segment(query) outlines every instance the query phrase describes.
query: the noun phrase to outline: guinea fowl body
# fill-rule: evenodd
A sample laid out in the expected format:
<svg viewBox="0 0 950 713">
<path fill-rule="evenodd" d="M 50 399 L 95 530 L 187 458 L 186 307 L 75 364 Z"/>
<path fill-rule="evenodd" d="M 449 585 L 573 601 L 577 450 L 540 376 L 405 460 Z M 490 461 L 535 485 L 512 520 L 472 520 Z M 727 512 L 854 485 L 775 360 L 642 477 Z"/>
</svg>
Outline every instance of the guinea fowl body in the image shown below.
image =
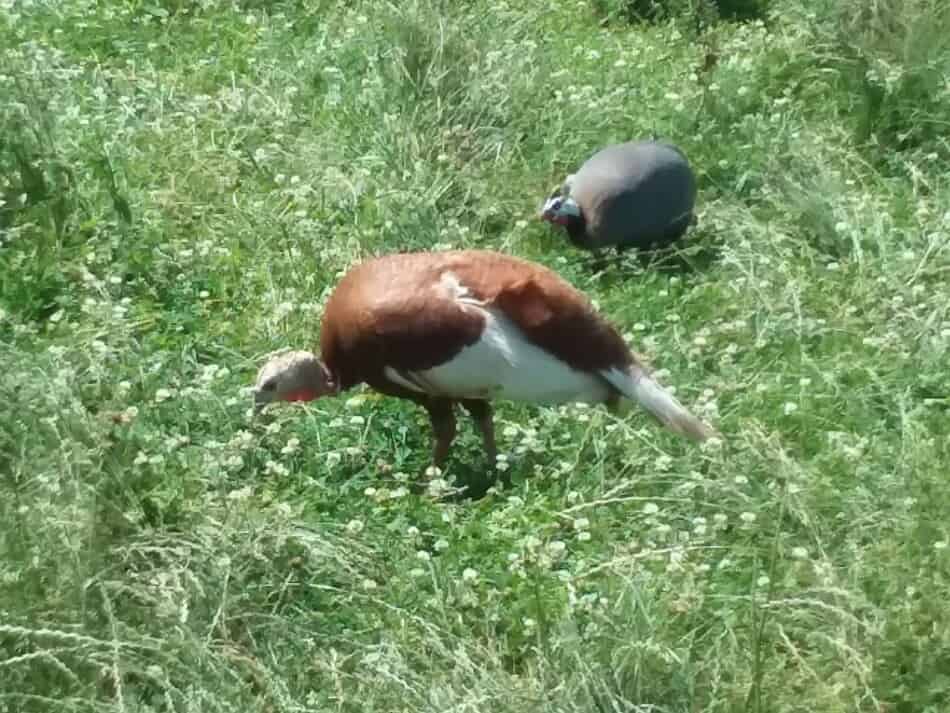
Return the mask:
<svg viewBox="0 0 950 713">
<path fill-rule="evenodd" d="M 671 430 L 694 440 L 705 440 L 715 433 L 652 379 L 613 326 L 600 316 L 586 297 L 551 270 L 534 263 L 486 250 L 400 253 L 369 259 L 353 267 L 340 281 L 327 302 L 322 321 L 319 358 L 307 351 L 276 357 L 260 370 L 255 391 L 256 408 L 272 401 L 306 400 L 339 392 L 364 383 L 382 393 L 415 401 L 428 411 L 435 436 L 434 465 L 442 466 L 456 432 L 453 407 L 458 402 L 471 414 L 481 432 L 487 457 L 494 462 L 495 447 L 490 400 L 497 399 L 548 404 L 574 402 L 618 404 L 623 397 L 636 401 Z"/>
<path fill-rule="evenodd" d="M 619 248 L 655 249 L 665 247 L 682 237 L 694 219 L 694 210 L 697 188 L 694 174 L 684 154 L 673 145 L 656 141 L 635 141 L 607 146 L 594 154 L 565 183 L 566 194 L 558 198 L 571 200 L 576 207 L 576 214 L 562 214 L 561 219 L 547 204 L 541 217 L 563 224 L 573 245 L 594 250 L 611 246 Z M 560 208 L 563 204 L 553 197 L 548 203 Z"/>
</svg>

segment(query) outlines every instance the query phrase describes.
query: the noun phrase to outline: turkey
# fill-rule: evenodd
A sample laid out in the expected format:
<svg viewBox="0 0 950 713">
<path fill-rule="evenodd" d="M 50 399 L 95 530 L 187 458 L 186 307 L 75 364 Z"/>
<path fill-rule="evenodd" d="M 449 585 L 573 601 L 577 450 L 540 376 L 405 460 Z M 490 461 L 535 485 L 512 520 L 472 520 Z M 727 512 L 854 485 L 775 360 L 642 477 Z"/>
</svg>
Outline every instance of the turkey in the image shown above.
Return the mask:
<svg viewBox="0 0 950 713">
<path fill-rule="evenodd" d="M 309 351 L 293 351 L 275 356 L 260 368 L 253 391 L 255 415 L 273 402 L 309 401 L 365 384 L 383 394 L 410 400 L 427 410 L 434 436 L 433 465 L 442 468 L 456 434 L 455 405 L 460 404 L 472 418 L 481 434 L 486 455 L 494 465 L 496 452 L 491 401 L 496 398 L 550 405 L 570 402 L 603 403 L 614 410 L 624 398 L 638 403 L 671 431 L 696 441 L 708 440 L 715 432 L 686 409 L 654 379 L 611 324 L 598 314 L 585 296 L 551 270 L 538 264 L 485 249 L 390 254 L 361 262 L 345 274 L 328 299 L 322 319 L 319 356 Z"/>
<path fill-rule="evenodd" d="M 595 251 L 612 245 L 619 251 L 633 247 L 645 251 L 667 247 L 681 237 L 695 220 L 693 213 L 696 195 L 695 176 L 684 154 L 676 147 L 663 142 L 644 140 L 607 146 L 590 157 L 576 173 L 568 176 L 563 186 L 554 190 L 541 209 L 540 219 L 565 227 L 570 242 L 577 247 Z"/>
</svg>

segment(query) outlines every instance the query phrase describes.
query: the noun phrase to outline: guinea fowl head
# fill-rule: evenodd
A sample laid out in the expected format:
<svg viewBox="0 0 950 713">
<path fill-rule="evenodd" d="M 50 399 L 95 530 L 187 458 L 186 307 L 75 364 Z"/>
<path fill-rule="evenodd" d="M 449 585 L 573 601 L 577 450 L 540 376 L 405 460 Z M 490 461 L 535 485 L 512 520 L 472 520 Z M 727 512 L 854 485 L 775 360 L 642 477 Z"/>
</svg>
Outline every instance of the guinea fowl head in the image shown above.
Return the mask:
<svg viewBox="0 0 950 713">
<path fill-rule="evenodd" d="M 559 195 L 554 195 L 545 202 L 540 215 L 540 219 L 560 225 L 565 226 L 582 219 L 581 212 L 579 205 L 572 198 Z"/>
<path fill-rule="evenodd" d="M 335 381 L 324 363 L 313 353 L 306 351 L 289 351 L 272 358 L 260 368 L 253 391 L 255 415 L 259 414 L 267 404 L 279 401 L 309 401 L 337 391 Z"/>
</svg>

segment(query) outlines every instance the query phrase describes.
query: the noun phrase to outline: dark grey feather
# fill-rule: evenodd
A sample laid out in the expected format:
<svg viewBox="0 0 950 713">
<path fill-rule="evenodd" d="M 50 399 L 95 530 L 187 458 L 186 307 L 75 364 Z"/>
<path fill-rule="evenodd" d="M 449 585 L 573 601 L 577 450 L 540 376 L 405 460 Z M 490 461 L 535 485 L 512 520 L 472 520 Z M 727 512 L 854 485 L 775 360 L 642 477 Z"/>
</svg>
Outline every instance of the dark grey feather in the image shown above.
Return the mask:
<svg viewBox="0 0 950 713">
<path fill-rule="evenodd" d="M 642 248 L 665 246 L 680 238 L 692 222 L 696 195 L 695 176 L 684 154 L 672 145 L 655 141 L 637 141 L 608 146 L 591 156 L 575 174 L 569 194 L 581 208 L 588 248 L 597 248 L 611 245 Z"/>
</svg>

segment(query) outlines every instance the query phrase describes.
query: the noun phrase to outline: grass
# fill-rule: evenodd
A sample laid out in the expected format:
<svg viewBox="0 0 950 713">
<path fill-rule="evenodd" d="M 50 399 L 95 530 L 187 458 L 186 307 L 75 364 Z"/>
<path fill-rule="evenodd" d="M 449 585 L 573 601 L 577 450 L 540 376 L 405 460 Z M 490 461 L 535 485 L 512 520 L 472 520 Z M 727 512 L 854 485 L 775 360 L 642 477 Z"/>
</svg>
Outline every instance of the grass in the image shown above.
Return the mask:
<svg viewBox="0 0 950 713">
<path fill-rule="evenodd" d="M 933 0 L 773 3 L 765 22 L 694 23 L 688 16 L 632 25 L 604 16 L 604 2 L 218 2 L 69 2 L 0 2 L 0 513 L 0 711 L 756 711 L 940 712 L 950 709 L 950 479 L 950 178 L 950 15 Z M 497 429 L 514 485 L 473 503 L 408 492 L 429 457 L 428 425 L 418 409 L 364 392 L 279 411 L 268 424 L 251 425 L 246 388 L 266 352 L 316 342 L 320 306 L 344 269 L 369 253 L 450 245 L 496 248 L 547 263 L 590 294 L 688 402 L 724 430 L 723 447 L 697 449 L 661 431 L 639 413 L 619 421 L 602 409 L 498 406 Z M 567 242 L 532 217 L 548 189 L 603 143 L 656 133 L 681 145 L 700 174 L 700 222 L 683 248 L 700 268 L 685 273 L 642 268 L 634 259 L 596 274 Z M 481 468 L 479 439 L 466 425 L 445 479 Z"/>
</svg>

